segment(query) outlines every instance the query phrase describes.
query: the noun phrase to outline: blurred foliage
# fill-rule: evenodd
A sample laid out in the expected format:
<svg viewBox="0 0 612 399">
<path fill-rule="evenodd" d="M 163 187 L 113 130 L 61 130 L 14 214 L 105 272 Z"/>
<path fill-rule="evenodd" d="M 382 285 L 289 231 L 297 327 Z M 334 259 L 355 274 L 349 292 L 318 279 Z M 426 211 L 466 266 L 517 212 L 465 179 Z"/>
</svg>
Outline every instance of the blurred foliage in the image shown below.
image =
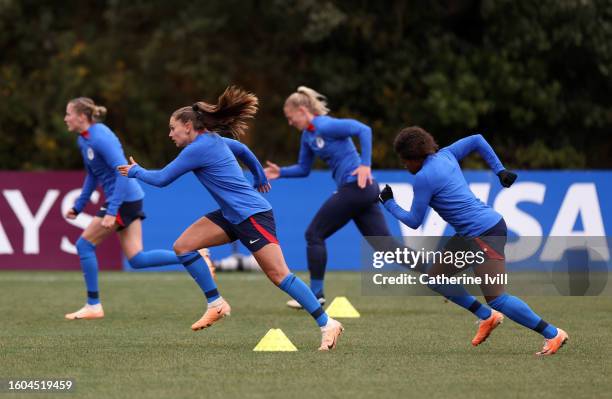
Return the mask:
<svg viewBox="0 0 612 399">
<path fill-rule="evenodd" d="M 395 133 L 405 125 L 420 125 L 432 132 L 441 146 L 478 131 L 488 139 L 509 168 L 611 168 L 612 141 L 607 137 L 612 127 L 612 2 L 608 0 L 463 0 L 412 1 L 242 0 L 171 2 L 163 0 L 104 1 L 0 0 L 0 169 L 69 169 L 82 167 L 73 134 L 66 131 L 63 119 L 66 102 L 76 96 L 90 96 L 110 110 L 106 122 L 121 138 L 127 152 L 147 166 L 161 166 L 178 153 L 167 137 L 168 116 L 177 108 L 201 100 L 213 102 L 228 84 L 240 85 L 258 94 L 262 107 L 246 141 L 263 162 L 266 158 L 284 164 L 296 161 L 300 134 L 286 124 L 282 111 L 283 101 L 299 85 L 309 85 L 328 96 L 333 116 L 356 118 L 374 127 L 374 167 L 398 168 L 391 146 Z M 465 161 L 468 167 L 485 166 L 477 156 Z"/>
</svg>

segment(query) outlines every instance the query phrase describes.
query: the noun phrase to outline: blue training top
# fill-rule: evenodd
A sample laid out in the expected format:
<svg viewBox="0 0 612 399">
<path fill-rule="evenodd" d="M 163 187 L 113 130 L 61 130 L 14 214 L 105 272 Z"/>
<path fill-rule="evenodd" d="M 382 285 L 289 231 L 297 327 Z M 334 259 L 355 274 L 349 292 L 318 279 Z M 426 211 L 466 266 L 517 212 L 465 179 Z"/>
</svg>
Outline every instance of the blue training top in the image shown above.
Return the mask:
<svg viewBox="0 0 612 399">
<path fill-rule="evenodd" d="M 370 127 L 358 121 L 351 119 L 339 119 L 324 115 L 315 117 L 309 127 L 302 132 L 298 163 L 294 165 L 280 168 L 280 177 L 304 177 L 309 175 L 315 155 L 319 157 L 326 162 L 332 170 L 332 176 L 338 187 L 357 180 L 357 176 L 350 174 L 361 165 L 370 166 L 372 149 L 372 132 Z M 361 157 L 359 154 L 351 138 L 358 135 L 361 147 Z"/>
<path fill-rule="evenodd" d="M 414 197 L 410 211 L 405 211 L 392 198 L 385 203 L 385 208 L 406 225 L 414 229 L 418 228 L 422 223 L 427 209 L 429 205 L 462 236 L 469 237 L 478 237 L 499 222 L 502 216 L 490 207 L 479 200 L 470 190 L 458 162 L 470 153 L 475 150 L 483 157 L 491 169 L 497 174 L 504 169 L 499 159 L 482 135 L 476 134 L 462 139 L 426 158 L 420 171 L 416 173 L 413 189 Z"/>
<path fill-rule="evenodd" d="M 266 184 L 267 180 L 262 166 L 247 146 L 237 141 L 222 137 L 215 133 L 208 132 L 199 135 L 193 142 L 186 146 L 174 160 L 161 170 L 147 170 L 137 165 L 130 169 L 128 176 L 135 178 L 152 185 L 162 187 L 167 185 L 191 170 L 220 206 L 223 215 L 231 224 L 238 224 L 255 214 L 273 209 L 267 200 L 248 183 L 237 161 L 235 156 L 239 157 L 249 168 L 255 177 L 255 186 Z"/>
<path fill-rule="evenodd" d="M 99 183 L 102 187 L 108 204 L 106 214 L 116 216 L 122 202 L 136 201 L 144 198 L 144 193 L 138 183 L 120 175 L 116 167 L 127 164 L 121 144 L 115 134 L 105 125 L 101 123 L 96 123 L 91 125 L 87 131 L 80 133 L 78 144 L 85 164 L 86 174 L 81 194 L 73 207 L 77 213 L 81 212 L 89 200 L 92 193 Z"/>
</svg>

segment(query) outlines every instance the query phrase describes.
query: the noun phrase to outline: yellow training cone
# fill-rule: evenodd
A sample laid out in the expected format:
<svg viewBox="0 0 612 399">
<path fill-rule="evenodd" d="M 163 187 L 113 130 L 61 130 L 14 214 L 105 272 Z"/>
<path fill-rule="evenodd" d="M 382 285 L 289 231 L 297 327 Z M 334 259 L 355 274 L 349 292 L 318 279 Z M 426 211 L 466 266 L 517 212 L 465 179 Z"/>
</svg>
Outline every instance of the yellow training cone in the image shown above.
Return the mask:
<svg viewBox="0 0 612 399">
<path fill-rule="evenodd" d="M 360 316 L 359 312 L 352 305 L 347 298 L 342 296 L 343 297 L 336 297 L 328 307 L 327 306 L 326 312 L 330 317 L 337 318 L 359 318 Z"/>
<path fill-rule="evenodd" d="M 284 333 L 281 329 L 270 329 L 266 334 L 260 341 L 252 351 L 296 351 L 298 350 Z"/>
</svg>

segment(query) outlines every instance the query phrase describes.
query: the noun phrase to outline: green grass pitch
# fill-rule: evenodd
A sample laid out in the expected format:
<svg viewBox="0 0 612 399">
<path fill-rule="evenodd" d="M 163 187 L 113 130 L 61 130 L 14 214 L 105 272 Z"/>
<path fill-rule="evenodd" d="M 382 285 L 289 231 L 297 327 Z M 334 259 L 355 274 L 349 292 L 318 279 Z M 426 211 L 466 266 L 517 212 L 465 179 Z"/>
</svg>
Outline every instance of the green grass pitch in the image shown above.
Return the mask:
<svg viewBox="0 0 612 399">
<path fill-rule="evenodd" d="M 291 310 L 283 304 L 289 298 L 260 274 L 236 273 L 219 274 L 219 288 L 232 306 L 232 316 L 207 330 L 192 332 L 189 327 L 203 313 L 203 296 L 186 273 L 101 273 L 100 284 L 106 319 L 91 321 L 63 321 L 64 313 L 76 310 L 84 303 L 84 289 L 80 272 L 0 272 L 0 378 L 74 378 L 77 390 L 72 394 L 55 394 L 54 397 L 105 398 L 183 398 L 187 397 L 234 398 L 326 398 L 421 397 L 580 398 L 607 397 L 612 390 L 612 338 L 610 297 L 529 297 L 525 300 L 547 320 L 564 328 L 570 335 L 570 342 L 555 356 L 539 359 L 533 355 L 543 344 L 540 336 L 508 320 L 479 348 L 471 348 L 470 341 L 476 329 L 474 317 L 452 304 L 445 304 L 440 297 L 376 297 L 360 296 L 360 273 L 328 273 L 326 288 L 328 299 L 345 294 L 362 314 L 360 319 L 343 319 L 346 330 L 336 351 L 329 353 L 317 353 L 321 333 L 312 319 L 302 311 Z M 252 352 L 253 348 L 269 328 L 281 328 L 298 348 L 299 352 L 279 353 Z M 41 398 L 49 395 L 0 393 L 2 397 Z"/>
</svg>

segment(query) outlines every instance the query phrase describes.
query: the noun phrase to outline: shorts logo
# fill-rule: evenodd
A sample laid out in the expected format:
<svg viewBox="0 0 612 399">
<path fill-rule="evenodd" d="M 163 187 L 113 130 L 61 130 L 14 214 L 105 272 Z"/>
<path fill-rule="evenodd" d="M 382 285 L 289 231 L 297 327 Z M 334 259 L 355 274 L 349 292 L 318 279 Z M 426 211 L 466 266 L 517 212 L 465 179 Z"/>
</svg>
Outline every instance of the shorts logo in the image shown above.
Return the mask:
<svg viewBox="0 0 612 399">
<path fill-rule="evenodd" d="M 87 150 L 87 156 L 90 161 L 94 159 L 94 152 L 92 148 L 90 147 L 88 147 Z"/>
<path fill-rule="evenodd" d="M 260 238 L 259 238 L 255 240 L 249 240 L 249 244 L 253 244 L 260 240 Z"/>
<path fill-rule="evenodd" d="M 325 146 L 325 142 L 323 138 L 319 136 L 317 136 L 315 140 L 315 145 L 316 143 L 317 148 L 321 149 Z"/>
</svg>

